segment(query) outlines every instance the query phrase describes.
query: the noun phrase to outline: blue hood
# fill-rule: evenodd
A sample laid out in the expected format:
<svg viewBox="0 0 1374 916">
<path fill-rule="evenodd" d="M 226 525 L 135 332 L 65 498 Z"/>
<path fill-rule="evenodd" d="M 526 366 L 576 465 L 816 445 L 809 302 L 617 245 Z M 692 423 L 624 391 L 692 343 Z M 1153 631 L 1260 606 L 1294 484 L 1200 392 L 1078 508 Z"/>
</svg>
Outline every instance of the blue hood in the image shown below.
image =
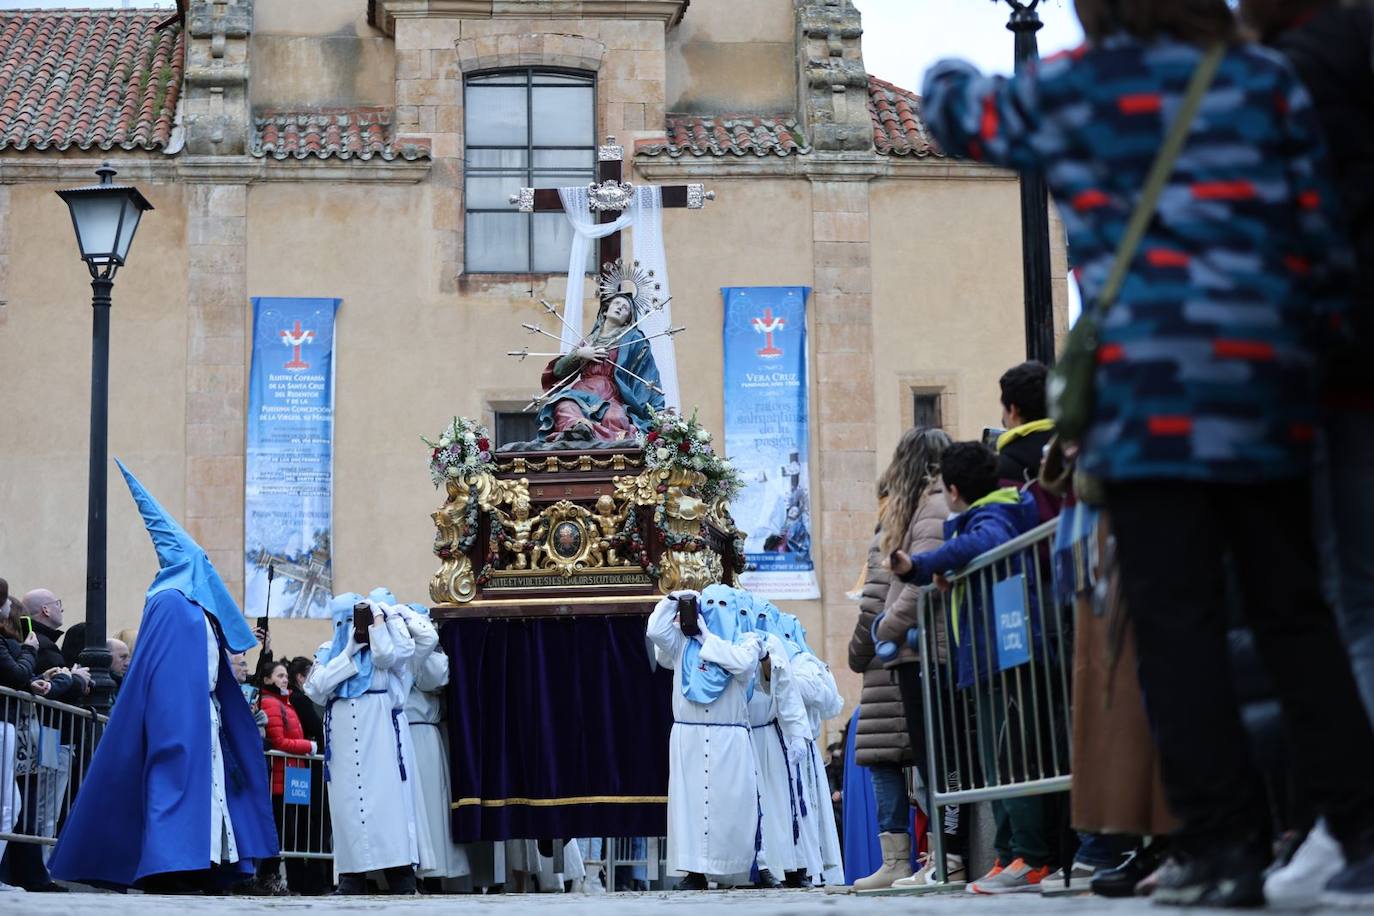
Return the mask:
<svg viewBox="0 0 1374 916">
<path fill-rule="evenodd" d="M 752 629 L 748 615 L 739 613 L 751 607 L 751 598 L 747 592 L 715 583 L 702 591 L 698 602 L 699 624 L 703 631 L 711 633 L 730 643 L 736 642 L 739 636 Z M 708 704 L 715 701 L 723 692 L 733 675 L 715 663 L 700 661 L 700 646 L 695 639 L 689 639 L 684 653 L 681 675 L 681 688 L 684 696 L 695 703 Z"/>
<path fill-rule="evenodd" d="M 114 460 L 124 476 L 156 550 L 160 569 L 145 596 L 149 600 L 162 591 L 175 590 L 215 618 L 219 624 L 230 652 L 241 653 L 253 648 L 257 642 L 247 621 L 205 552 L 160 505 L 145 488 L 119 460 Z"/>
</svg>

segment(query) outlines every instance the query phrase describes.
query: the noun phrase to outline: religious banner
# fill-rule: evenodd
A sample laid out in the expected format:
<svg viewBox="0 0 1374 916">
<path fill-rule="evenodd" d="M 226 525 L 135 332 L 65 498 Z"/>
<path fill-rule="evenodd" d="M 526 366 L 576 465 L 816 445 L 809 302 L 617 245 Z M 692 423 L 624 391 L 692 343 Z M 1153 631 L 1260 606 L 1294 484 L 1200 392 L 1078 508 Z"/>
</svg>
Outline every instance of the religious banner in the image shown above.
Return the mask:
<svg viewBox="0 0 1374 916">
<path fill-rule="evenodd" d="M 743 491 L 731 503 L 731 512 L 746 535 L 747 571 L 739 578 L 742 586 L 769 600 L 798 600 L 819 598 L 812 551 L 809 476 L 806 311 L 808 287 L 760 287 L 756 288 L 724 288 L 724 368 L 725 452 L 746 482 Z"/>
<path fill-rule="evenodd" d="M 331 593 L 332 489 L 333 468 L 334 320 L 340 299 L 253 297 L 254 329 L 246 440 L 245 507 L 245 614 L 250 617 L 328 617 Z"/>
</svg>

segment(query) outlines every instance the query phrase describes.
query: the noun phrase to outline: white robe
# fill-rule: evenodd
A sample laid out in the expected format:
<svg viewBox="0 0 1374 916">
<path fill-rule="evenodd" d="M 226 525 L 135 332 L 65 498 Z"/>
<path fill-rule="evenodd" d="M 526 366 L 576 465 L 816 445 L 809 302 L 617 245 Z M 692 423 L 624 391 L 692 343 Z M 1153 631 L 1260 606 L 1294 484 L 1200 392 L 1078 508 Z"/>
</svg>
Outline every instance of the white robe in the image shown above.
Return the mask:
<svg viewBox="0 0 1374 916">
<path fill-rule="evenodd" d="M 674 719 L 669 748 L 670 766 L 667 823 L 667 863 L 669 872 L 727 876 L 748 872 L 754 859 L 758 812 L 757 779 L 746 705 L 746 688 L 758 665 L 760 645 L 756 634 L 747 634 L 736 644 L 729 643 L 707 632 L 701 642 L 700 660 L 717 664 L 733 675 L 721 695 L 712 704 L 693 703 L 682 694 L 681 663 L 688 641 L 675 622 L 676 602 L 664 599 L 649 618 L 647 631 L 659 663 L 675 670 L 672 703 Z"/>
<path fill-rule="evenodd" d="M 368 692 L 354 699 L 331 699 L 335 690 L 358 671 L 354 656 L 343 653 L 325 665 L 315 664 L 303 687 L 314 702 L 326 705 L 330 813 L 332 817 L 335 870 L 344 875 L 416 864 L 419 858 L 411 791 L 401 774 L 407 742 L 408 728 L 399 727 L 409 676 L 403 675 L 415 645 L 400 617 L 390 617 L 382 624 L 368 627 L 373 669 Z M 406 763 L 407 774 L 414 764 L 413 759 Z"/>
<path fill-rule="evenodd" d="M 235 863 L 239 857 L 232 822 L 227 804 L 227 791 L 224 760 L 221 742 L 221 718 L 219 704 L 215 694 L 221 663 L 221 649 L 213 628 L 207 615 L 205 622 L 209 679 L 209 692 L 210 720 L 208 737 L 211 749 L 211 765 L 212 787 L 210 821 L 210 860 L 212 864 Z"/>
<path fill-rule="evenodd" d="M 449 766 L 445 732 L 441 720 L 441 690 L 449 681 L 449 659 L 443 651 L 436 651 L 439 636 L 432 623 L 422 615 L 405 612 L 405 620 L 415 640 L 416 650 L 412 663 L 414 679 L 405 708 L 416 766 L 415 786 L 420 857 L 419 876 L 423 878 L 454 878 L 468 875 L 471 871 L 466 848 L 452 842 L 450 826 L 451 798 Z"/>
<path fill-rule="evenodd" d="M 758 859 L 760 870 L 765 868 L 780 881 L 787 872 L 805 869 L 808 861 L 802 854 L 803 820 L 799 785 L 795 784 L 794 767 L 789 765 L 787 743 L 797 740 L 810 740 L 810 728 L 803 703 L 794 683 L 786 650 L 776 636 L 768 636 L 765 643 L 769 655 L 772 675 L 768 684 L 758 681 L 748 707 L 758 778 L 762 823 L 762 842 Z M 794 837 L 794 823 L 799 834 Z"/>
<path fill-rule="evenodd" d="M 803 764 L 803 780 L 806 784 L 808 813 L 813 822 L 817 846 L 819 871 L 812 873 L 813 878 L 819 877 L 826 884 L 844 884 L 842 854 L 823 758 L 818 744 L 824 720 L 838 716 L 843 709 L 843 701 L 831 672 L 819 658 L 804 652 L 793 659 L 793 674 L 799 693 L 807 712 L 811 733 L 809 761 Z"/>
</svg>

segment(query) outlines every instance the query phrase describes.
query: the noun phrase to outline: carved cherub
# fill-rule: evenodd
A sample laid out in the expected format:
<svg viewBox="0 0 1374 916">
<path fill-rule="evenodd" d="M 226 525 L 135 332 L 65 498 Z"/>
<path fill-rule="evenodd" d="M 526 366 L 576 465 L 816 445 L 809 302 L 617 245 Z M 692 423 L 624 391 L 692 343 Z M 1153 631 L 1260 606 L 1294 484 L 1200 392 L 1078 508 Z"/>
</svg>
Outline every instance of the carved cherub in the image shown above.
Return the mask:
<svg viewBox="0 0 1374 916">
<path fill-rule="evenodd" d="M 509 548 L 515 556 L 515 569 L 529 569 L 534 563 L 526 553 L 532 543 L 537 539 L 542 528 L 540 523 L 542 516 L 531 517 L 531 504 L 527 495 L 518 495 L 512 506 L 512 517 L 502 516 L 501 523 L 509 534 L 508 541 Z"/>
<path fill-rule="evenodd" d="M 600 537 L 598 546 L 604 555 L 605 566 L 621 566 L 625 561 L 617 557 L 614 541 L 629 511 L 629 503 L 617 513 L 614 501 L 610 495 L 601 495 L 595 504 L 596 512 L 591 515 L 599 531 Z"/>
</svg>

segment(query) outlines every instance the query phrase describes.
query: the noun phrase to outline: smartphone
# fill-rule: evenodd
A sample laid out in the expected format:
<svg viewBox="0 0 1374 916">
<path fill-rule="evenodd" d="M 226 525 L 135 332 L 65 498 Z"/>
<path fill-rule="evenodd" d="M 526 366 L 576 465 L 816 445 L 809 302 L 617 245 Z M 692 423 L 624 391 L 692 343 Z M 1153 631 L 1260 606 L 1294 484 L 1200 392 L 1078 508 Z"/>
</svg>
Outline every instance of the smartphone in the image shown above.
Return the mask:
<svg viewBox="0 0 1374 916">
<path fill-rule="evenodd" d="M 689 637 L 695 637 L 701 633 L 699 618 L 698 602 L 695 595 L 684 595 L 678 601 L 679 624 L 682 633 Z"/>
<path fill-rule="evenodd" d="M 265 616 L 261 616 L 257 618 L 257 627 L 261 629 L 265 634 L 269 629 L 269 617 Z"/>
<path fill-rule="evenodd" d="M 368 630 L 372 622 L 373 616 L 370 606 L 365 603 L 359 603 L 354 605 L 353 620 L 355 641 L 361 645 L 365 645 L 369 643 Z"/>
<path fill-rule="evenodd" d="M 992 427 L 984 427 L 982 435 L 982 443 L 989 448 L 996 450 L 998 440 L 1006 431 L 1005 429 Z"/>
<path fill-rule="evenodd" d="M 19 618 L 20 622 L 20 626 L 23 633 L 23 639 L 27 639 L 29 635 L 31 635 L 33 631 L 32 619 L 27 616 L 22 616 Z"/>
<path fill-rule="evenodd" d="M 245 699 L 251 707 L 256 706 L 259 698 L 259 688 L 246 684 L 240 686 Z"/>
</svg>

